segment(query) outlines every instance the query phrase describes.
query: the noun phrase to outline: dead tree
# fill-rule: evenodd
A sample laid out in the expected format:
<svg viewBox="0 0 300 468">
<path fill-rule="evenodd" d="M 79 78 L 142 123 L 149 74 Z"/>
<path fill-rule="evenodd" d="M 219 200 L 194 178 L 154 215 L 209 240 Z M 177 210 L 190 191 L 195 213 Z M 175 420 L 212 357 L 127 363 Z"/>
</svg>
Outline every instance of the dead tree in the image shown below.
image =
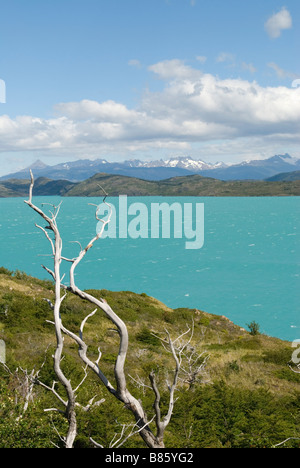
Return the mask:
<svg viewBox="0 0 300 468">
<path fill-rule="evenodd" d="M 13 372 L 7 365 L 3 363 L 2 365 L 4 369 L 10 376 L 14 393 L 14 398 L 16 407 L 20 403 L 22 404 L 22 408 L 20 414 L 16 419 L 17 422 L 21 420 L 27 411 L 30 403 L 34 401 L 34 381 L 39 374 L 40 370 L 36 371 L 34 368 L 30 373 L 27 369 L 18 368 Z"/>
<path fill-rule="evenodd" d="M 165 330 L 165 337 L 152 333 L 152 335 L 157 337 L 161 342 L 166 351 L 172 354 L 178 368 L 178 380 L 184 384 L 187 384 L 191 389 L 197 382 L 203 382 L 207 383 L 209 381 L 206 369 L 209 356 L 206 351 L 199 353 L 195 347 L 191 344 L 194 334 L 194 319 L 191 326 L 187 326 L 187 331 L 183 333 L 173 340 L 171 338 L 168 330 Z"/>
<path fill-rule="evenodd" d="M 160 405 L 160 396 L 155 374 L 152 372 L 149 376 L 154 397 L 154 404 L 155 416 L 149 421 L 140 401 L 135 398 L 128 389 L 125 371 L 125 366 L 129 344 L 128 330 L 123 320 L 116 314 L 105 300 L 96 298 L 91 294 L 80 289 L 75 282 L 75 272 L 76 268 L 103 233 L 106 225 L 111 221 L 112 208 L 106 201 L 106 192 L 103 201 L 109 209 L 109 214 L 106 221 L 98 217 L 98 207 L 96 211 L 96 218 L 98 222 L 102 222 L 102 228 L 83 249 L 78 241 L 80 251 L 78 256 L 70 259 L 62 256 L 62 243 L 56 220 L 60 207 L 54 208 L 51 218 L 32 203 L 32 192 L 34 184 L 32 173 L 29 199 L 26 203 L 40 215 L 48 223 L 48 229 L 54 233 L 55 244 L 51 239 L 45 228 L 37 225 L 44 233 L 51 244 L 54 261 L 54 272 L 44 267 L 53 278 L 55 282 L 56 301 L 53 307 L 54 311 L 54 321 L 57 338 L 57 348 L 54 359 L 55 365 L 55 370 L 60 382 L 64 385 L 68 395 L 67 413 L 70 426 L 69 433 L 70 444 L 74 440 L 76 433 L 75 395 L 70 383 L 63 373 L 60 367 L 63 345 L 63 332 L 77 343 L 80 357 L 84 364 L 96 374 L 107 390 L 133 414 L 136 423 L 131 427 L 138 427 L 134 434 L 139 434 L 148 448 L 164 448 L 164 433 L 172 417 L 175 400 L 174 396 L 179 380 L 179 375 L 182 364 L 182 353 L 177 351 L 174 343 L 167 331 L 167 341 L 172 353 L 175 363 L 175 368 L 172 382 L 169 386 L 169 404 L 167 415 L 162 419 Z M 88 347 L 83 337 L 84 326 L 89 318 L 95 314 L 99 308 L 115 326 L 119 337 L 119 348 L 114 367 L 115 384 L 111 383 L 100 368 L 101 351 L 99 347 L 99 355 L 97 361 L 92 361 L 88 356 Z M 86 316 L 81 325 L 78 335 L 68 330 L 62 322 L 60 316 L 60 308 L 65 295 L 61 297 L 61 288 L 93 304 L 96 308 L 93 312 Z M 63 260 L 70 262 L 70 286 L 62 285 L 60 274 L 60 265 Z M 154 419 L 156 423 L 156 430 L 154 433 L 150 427 Z"/>
</svg>

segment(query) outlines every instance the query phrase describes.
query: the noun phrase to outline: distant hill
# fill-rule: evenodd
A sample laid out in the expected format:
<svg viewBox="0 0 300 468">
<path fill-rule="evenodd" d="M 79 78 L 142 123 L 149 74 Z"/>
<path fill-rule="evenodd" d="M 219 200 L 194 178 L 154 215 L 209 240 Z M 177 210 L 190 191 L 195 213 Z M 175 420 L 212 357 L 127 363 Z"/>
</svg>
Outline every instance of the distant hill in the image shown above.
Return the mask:
<svg viewBox="0 0 300 468">
<path fill-rule="evenodd" d="M 263 180 L 280 173 L 300 170 L 300 160 L 293 158 L 286 153 L 285 155 L 276 155 L 270 158 L 263 160 L 259 160 L 245 161 L 239 164 L 229 166 L 221 162 L 213 164 L 187 157 L 180 157 L 163 160 L 152 161 L 130 160 L 122 162 L 111 163 L 104 159 L 92 160 L 87 159 L 63 163 L 53 166 L 49 166 L 38 160 L 33 165 L 18 172 L 1 177 L 0 180 L 17 179 L 27 179 L 31 168 L 34 172 L 36 177 L 44 177 L 54 180 L 68 180 L 72 182 L 81 182 L 99 173 L 103 173 L 133 177 L 140 179 L 155 181 L 163 180 L 174 177 L 196 174 L 221 180 Z"/>
<path fill-rule="evenodd" d="M 65 196 L 101 196 L 102 192 L 100 186 L 104 188 L 110 196 L 117 196 L 121 194 L 126 194 L 130 196 L 235 196 L 300 196 L 300 181 L 288 182 L 245 181 L 222 181 L 197 175 L 177 177 L 161 181 L 147 181 L 134 178 L 114 175 L 98 174 L 83 182 L 77 184 L 72 188 L 66 192 Z"/>
<path fill-rule="evenodd" d="M 293 181 L 300 180 L 300 170 L 298 171 L 291 172 L 285 173 L 281 173 L 267 179 L 265 180 L 270 181 Z"/>
<path fill-rule="evenodd" d="M 290 181 L 223 181 L 211 178 L 206 178 L 200 175 L 181 176 L 160 181 L 151 181 L 125 176 L 100 173 L 81 182 L 75 183 L 65 180 L 54 181 L 46 178 L 37 178 L 35 183 L 34 194 L 38 196 L 55 195 L 73 197 L 81 196 L 88 197 L 92 197 L 103 196 L 102 186 L 110 196 L 117 196 L 123 194 L 130 196 L 235 196 L 300 196 L 300 180 Z M 11 180 L 0 182 L 0 197 L 27 197 L 29 188 L 30 180 L 9 179 Z"/>
<path fill-rule="evenodd" d="M 45 178 L 41 177 L 36 179 L 35 183 L 34 192 L 36 196 L 58 195 L 62 196 L 66 194 L 67 191 L 74 187 L 74 183 L 64 180 L 55 181 Z M 9 197 L 23 197 L 28 195 L 30 180 L 14 179 L 8 179 L 10 180 L 0 182 L 0 198 Z"/>
</svg>

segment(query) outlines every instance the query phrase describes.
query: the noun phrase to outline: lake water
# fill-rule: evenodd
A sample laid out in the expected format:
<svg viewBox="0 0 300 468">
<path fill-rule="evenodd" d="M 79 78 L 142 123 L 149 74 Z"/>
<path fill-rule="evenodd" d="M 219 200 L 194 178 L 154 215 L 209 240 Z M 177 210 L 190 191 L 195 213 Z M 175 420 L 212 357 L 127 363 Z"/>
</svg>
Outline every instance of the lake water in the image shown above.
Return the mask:
<svg viewBox="0 0 300 468">
<path fill-rule="evenodd" d="M 205 239 L 203 248 L 196 250 L 185 250 L 186 239 L 117 239 L 102 239 L 90 250 L 77 270 L 77 283 L 82 288 L 108 289 L 117 291 L 128 290 L 153 296 L 173 308 L 184 307 L 195 308 L 219 315 L 224 315 L 243 328 L 252 321 L 259 323 L 261 332 L 287 340 L 300 339 L 300 254 L 299 231 L 300 224 L 299 199 L 295 197 L 245 198 L 142 198 L 127 199 L 144 203 L 149 207 L 154 202 L 205 203 Z M 50 253 L 49 244 L 42 232 L 34 227 L 34 222 L 41 223 L 41 219 L 20 199 L 0 199 L 0 239 L 1 251 L 0 264 L 11 270 L 18 269 L 41 278 L 48 278 L 46 273 L 41 267 L 41 263 L 51 267 L 51 258 L 39 254 Z M 100 203 L 95 199 L 79 198 L 37 197 L 34 203 L 63 201 L 58 221 L 64 243 L 64 255 L 71 258 L 78 253 L 78 246 L 70 241 L 80 241 L 84 247 L 97 231 L 94 210 L 88 203 Z M 110 199 L 115 205 L 119 199 Z"/>
</svg>

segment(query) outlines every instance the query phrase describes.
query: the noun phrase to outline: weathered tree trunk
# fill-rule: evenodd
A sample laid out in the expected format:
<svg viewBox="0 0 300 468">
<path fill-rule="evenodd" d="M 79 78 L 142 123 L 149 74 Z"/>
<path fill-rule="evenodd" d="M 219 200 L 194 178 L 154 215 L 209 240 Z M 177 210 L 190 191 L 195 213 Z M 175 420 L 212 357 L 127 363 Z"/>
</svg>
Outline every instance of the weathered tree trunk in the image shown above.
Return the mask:
<svg viewBox="0 0 300 468">
<path fill-rule="evenodd" d="M 155 399 L 154 405 L 155 417 L 149 422 L 140 401 L 133 396 L 128 389 L 124 370 L 129 344 L 128 331 L 125 323 L 111 308 L 105 300 L 96 298 L 92 295 L 78 288 L 75 282 L 75 269 L 102 234 L 106 225 L 110 220 L 112 212 L 110 205 L 106 201 L 106 194 L 103 201 L 110 208 L 110 213 L 106 221 L 98 218 L 98 209 L 95 218 L 103 223 L 103 228 L 74 259 L 68 259 L 62 256 L 62 242 L 56 220 L 60 207 L 53 207 L 54 211 L 50 217 L 32 203 L 32 192 L 34 184 L 34 180 L 31 172 L 31 183 L 29 193 L 29 200 L 25 202 L 44 219 L 48 225 L 46 229 L 37 225 L 37 227 L 43 231 L 51 245 L 54 261 L 54 271 L 44 267 L 53 278 L 55 282 L 55 302 L 52 306 L 53 310 L 57 345 L 54 357 L 54 369 L 59 381 L 65 388 L 68 398 L 67 403 L 58 395 L 54 388 L 50 389 L 66 407 L 66 414 L 69 424 L 69 429 L 65 441 L 65 446 L 69 448 L 73 447 L 77 432 L 76 411 L 76 401 L 75 392 L 61 368 L 61 362 L 64 343 L 63 338 L 63 333 L 68 335 L 77 343 L 80 357 L 85 364 L 97 375 L 108 391 L 118 399 L 133 414 L 139 434 L 149 448 L 159 449 L 164 448 L 164 434 L 173 414 L 174 402 L 174 393 L 178 383 L 178 377 L 181 365 L 181 359 L 184 346 L 177 352 L 168 332 L 167 332 L 167 340 L 161 340 L 168 344 L 176 364 L 172 385 L 168 384 L 170 394 L 168 411 L 165 417 L 161 419 L 160 396 L 154 373 L 150 373 L 150 380 Z M 91 361 L 87 355 L 88 348 L 83 338 L 83 329 L 88 318 L 96 313 L 97 309 L 83 320 L 79 336 L 70 331 L 63 325 L 60 315 L 61 304 L 65 297 L 60 295 L 62 288 L 89 302 L 103 311 L 109 320 L 116 326 L 119 337 L 119 349 L 114 368 L 116 387 L 109 381 L 99 367 L 101 352 L 96 362 Z M 62 286 L 60 272 L 60 266 L 63 259 L 71 263 L 70 274 L 70 287 Z M 156 436 L 151 429 L 150 424 L 155 418 L 157 432 Z M 46 230 L 52 231 L 54 235 L 54 243 Z"/>
</svg>

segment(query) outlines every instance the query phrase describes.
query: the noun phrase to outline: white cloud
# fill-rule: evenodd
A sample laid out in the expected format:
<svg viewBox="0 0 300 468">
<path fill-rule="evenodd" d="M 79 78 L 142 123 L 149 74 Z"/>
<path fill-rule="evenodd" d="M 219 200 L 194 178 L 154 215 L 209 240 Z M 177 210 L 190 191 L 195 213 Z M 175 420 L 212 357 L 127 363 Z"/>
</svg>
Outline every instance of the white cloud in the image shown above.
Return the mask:
<svg viewBox="0 0 300 468">
<path fill-rule="evenodd" d="M 253 134 L 270 134 L 282 131 L 284 126 L 300 129 L 296 118 L 300 118 L 300 92 L 295 94 L 295 90 L 283 87 L 273 88 L 264 88 L 255 83 L 239 79 L 233 79 L 221 80 L 209 74 L 203 74 L 196 79 L 193 74 L 189 80 L 185 74 L 185 80 L 170 81 L 162 93 L 151 93 L 143 99 L 143 109 L 146 113 L 156 117 L 163 116 L 174 122 L 178 122 L 181 130 L 189 128 L 190 137 L 202 139 L 214 138 L 227 138 L 238 137 Z"/>
<path fill-rule="evenodd" d="M 153 64 L 149 69 L 159 78 L 164 81 L 164 88 L 158 92 L 145 91 L 135 109 L 131 109 L 121 103 L 112 100 L 101 102 L 86 100 L 58 104 L 55 109 L 57 114 L 55 118 L 45 119 L 27 116 L 21 116 L 13 119 L 8 116 L 0 116 L 0 152 L 40 151 L 60 155 L 65 159 L 66 153 L 83 157 L 118 155 L 126 155 L 131 157 L 133 152 L 150 152 L 155 157 L 157 151 L 182 151 L 187 152 L 196 146 L 210 148 L 208 153 L 225 154 L 228 148 L 238 148 L 240 158 L 249 153 L 252 143 L 254 149 L 258 143 L 270 155 L 277 146 L 289 153 L 289 148 L 299 146 L 300 122 L 300 88 L 274 87 L 262 87 L 258 83 L 240 79 L 221 79 L 188 66 L 181 60 L 170 60 Z"/>
<path fill-rule="evenodd" d="M 148 69 L 156 74 L 160 78 L 165 80 L 172 79 L 182 79 L 200 76 L 203 73 L 198 70 L 196 70 L 189 66 L 184 63 L 184 61 L 177 59 L 167 60 L 151 65 Z"/>
<path fill-rule="evenodd" d="M 265 29 L 268 34 L 270 38 L 274 39 L 280 37 L 283 30 L 290 29 L 292 28 L 292 18 L 290 13 L 284 6 L 278 13 L 274 14 L 266 21 L 265 25 Z"/>
<path fill-rule="evenodd" d="M 130 121 L 136 117 L 136 112 L 130 110 L 124 105 L 111 100 L 100 103 L 96 101 L 87 100 L 83 100 L 79 102 L 62 103 L 55 106 L 57 112 L 75 120 L 94 120 L 118 123 L 126 121 Z"/>
</svg>

